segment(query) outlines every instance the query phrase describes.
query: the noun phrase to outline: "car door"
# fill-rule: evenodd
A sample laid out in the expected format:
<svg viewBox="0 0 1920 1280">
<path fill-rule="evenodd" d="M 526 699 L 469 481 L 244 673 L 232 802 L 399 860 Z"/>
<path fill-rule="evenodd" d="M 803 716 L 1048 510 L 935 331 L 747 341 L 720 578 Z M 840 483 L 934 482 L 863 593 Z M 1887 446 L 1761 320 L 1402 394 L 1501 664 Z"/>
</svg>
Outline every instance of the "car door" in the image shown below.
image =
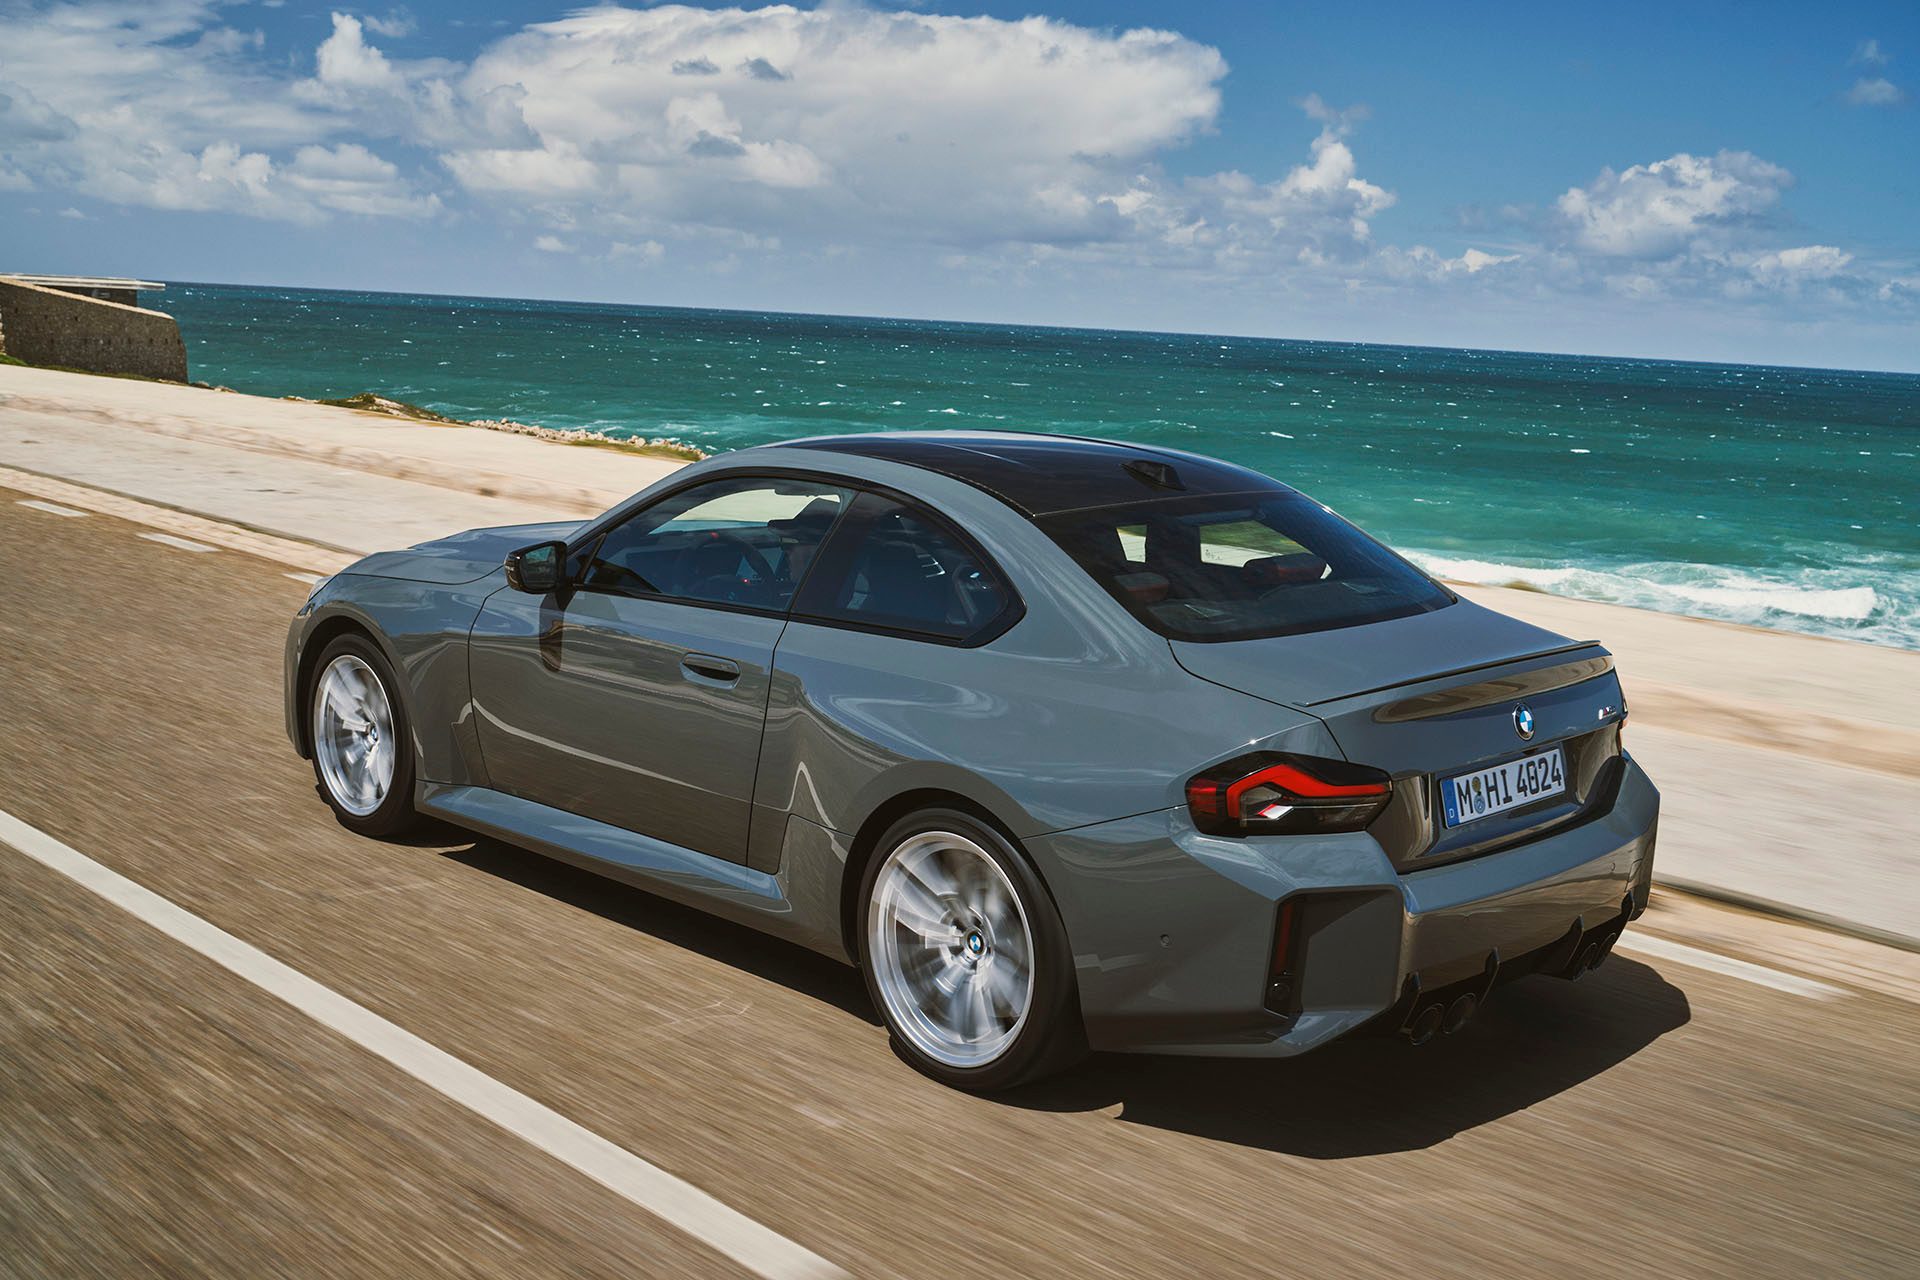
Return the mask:
<svg viewBox="0 0 1920 1280">
<path fill-rule="evenodd" d="M 871 798 L 863 790 L 872 779 L 902 761 L 938 760 L 944 745 L 970 737 L 990 759 L 1006 721 L 1004 698 L 991 654 L 978 651 L 1019 622 L 1024 605 L 987 554 L 954 525 L 916 504 L 880 492 L 863 492 L 839 521 L 795 601 L 776 656 L 772 715 L 767 723 L 756 793 L 763 813 L 793 813 L 829 829 L 853 831 Z M 758 854 L 778 854 L 763 844 Z"/>
<path fill-rule="evenodd" d="M 851 498 L 850 488 L 797 478 L 732 476 L 700 482 L 668 494 L 582 546 L 569 557 L 574 584 L 542 597 L 505 588 L 488 599 L 471 633 L 470 666 L 479 737 L 491 785 L 501 791 L 728 860 L 745 861 L 755 769 L 766 713 L 771 661 L 793 595 L 819 545 Z"/>
</svg>

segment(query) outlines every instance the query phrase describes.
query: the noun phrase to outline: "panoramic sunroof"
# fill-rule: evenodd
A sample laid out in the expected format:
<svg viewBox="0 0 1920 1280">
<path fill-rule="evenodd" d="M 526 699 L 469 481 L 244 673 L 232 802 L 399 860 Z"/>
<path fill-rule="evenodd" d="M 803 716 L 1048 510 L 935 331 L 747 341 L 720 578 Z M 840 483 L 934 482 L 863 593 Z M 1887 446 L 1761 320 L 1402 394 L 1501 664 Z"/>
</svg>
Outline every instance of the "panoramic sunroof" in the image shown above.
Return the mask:
<svg viewBox="0 0 1920 1280">
<path fill-rule="evenodd" d="M 1254 471 L 1213 460 L 1072 437 L 994 435 L 940 437 L 902 433 L 874 433 L 797 442 L 794 446 L 878 458 L 920 467 L 983 488 L 1031 517 L 1145 500 L 1284 489 L 1279 483 Z"/>
</svg>

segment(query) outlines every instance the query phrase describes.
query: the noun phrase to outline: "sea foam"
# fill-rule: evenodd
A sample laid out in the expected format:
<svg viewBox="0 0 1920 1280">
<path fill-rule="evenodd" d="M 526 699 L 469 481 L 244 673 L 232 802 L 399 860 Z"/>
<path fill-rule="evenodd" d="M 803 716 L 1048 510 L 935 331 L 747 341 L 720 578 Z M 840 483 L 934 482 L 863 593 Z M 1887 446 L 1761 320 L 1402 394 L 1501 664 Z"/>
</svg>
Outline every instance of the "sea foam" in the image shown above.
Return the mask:
<svg viewBox="0 0 1920 1280">
<path fill-rule="evenodd" d="M 1920 635 L 1920 619 L 1897 609 L 1898 599 L 1914 590 L 1915 583 L 1884 582 L 1878 586 L 1858 579 L 1893 576 L 1867 569 L 1806 569 L 1789 576 L 1767 576 L 1724 566 L 1671 562 L 1644 562 L 1609 566 L 1518 564 L 1410 550 L 1407 555 L 1436 577 L 1489 585 L 1518 585 L 1554 594 L 1758 625 L 1788 614 L 1808 630 L 1912 646 Z"/>
</svg>

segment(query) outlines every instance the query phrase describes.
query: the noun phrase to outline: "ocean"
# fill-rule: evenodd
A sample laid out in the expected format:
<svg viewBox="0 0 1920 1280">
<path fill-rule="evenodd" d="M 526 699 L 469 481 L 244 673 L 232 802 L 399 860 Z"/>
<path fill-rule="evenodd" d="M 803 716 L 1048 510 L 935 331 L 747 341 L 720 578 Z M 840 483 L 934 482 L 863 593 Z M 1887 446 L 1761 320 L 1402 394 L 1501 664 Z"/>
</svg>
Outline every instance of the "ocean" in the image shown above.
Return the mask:
<svg viewBox="0 0 1920 1280">
<path fill-rule="evenodd" d="M 258 394 L 338 397 L 372 391 L 462 418 L 496 418 L 624 436 L 670 437 L 714 452 L 806 434 L 915 428 L 1011 428 L 1135 440 L 1227 458 L 1269 473 L 1315 496 L 1441 576 L 1920 649 L 1920 376 L 1361 344 L 181 283 L 154 297 L 180 322 L 194 379 Z"/>
</svg>

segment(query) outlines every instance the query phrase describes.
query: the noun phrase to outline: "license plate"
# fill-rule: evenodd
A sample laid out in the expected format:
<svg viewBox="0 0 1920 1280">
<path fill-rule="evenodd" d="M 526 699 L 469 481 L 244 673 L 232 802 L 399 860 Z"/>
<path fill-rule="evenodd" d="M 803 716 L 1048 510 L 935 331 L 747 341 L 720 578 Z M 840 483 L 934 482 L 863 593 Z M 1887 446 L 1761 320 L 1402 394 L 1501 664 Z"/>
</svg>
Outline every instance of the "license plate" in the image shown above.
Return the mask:
<svg viewBox="0 0 1920 1280">
<path fill-rule="evenodd" d="M 1445 825 L 1451 827 L 1474 821 L 1564 792 L 1566 788 L 1562 750 L 1557 747 L 1549 751 L 1509 761 L 1484 769 L 1443 779 L 1441 785 Z"/>
</svg>

